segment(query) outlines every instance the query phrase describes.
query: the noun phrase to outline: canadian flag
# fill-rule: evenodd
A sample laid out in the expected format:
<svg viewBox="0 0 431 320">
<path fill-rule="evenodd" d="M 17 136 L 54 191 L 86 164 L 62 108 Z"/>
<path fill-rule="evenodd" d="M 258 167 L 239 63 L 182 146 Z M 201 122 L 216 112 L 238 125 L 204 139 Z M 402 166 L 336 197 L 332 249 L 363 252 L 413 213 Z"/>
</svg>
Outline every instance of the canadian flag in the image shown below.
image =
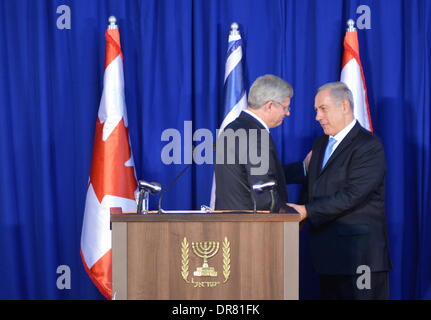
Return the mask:
<svg viewBox="0 0 431 320">
<path fill-rule="evenodd" d="M 101 293 L 108 299 L 112 299 L 112 254 L 110 222 L 110 207 L 122 207 L 123 211 L 137 210 L 134 194 L 137 188 L 134 164 L 129 139 L 127 117 L 124 93 L 123 58 L 121 49 L 119 29 L 110 17 L 111 24 L 106 32 L 106 48 L 104 86 L 96 122 L 96 127 L 90 175 L 86 199 L 81 238 L 81 255 L 84 266 L 88 274 Z"/>
<path fill-rule="evenodd" d="M 373 131 L 367 91 L 364 74 L 360 58 L 358 37 L 356 29 L 352 25 L 346 32 L 344 40 L 344 51 L 342 63 L 342 68 L 340 81 L 346 84 L 352 92 L 354 103 L 354 115 L 361 125 L 363 127 L 370 131 Z"/>
</svg>

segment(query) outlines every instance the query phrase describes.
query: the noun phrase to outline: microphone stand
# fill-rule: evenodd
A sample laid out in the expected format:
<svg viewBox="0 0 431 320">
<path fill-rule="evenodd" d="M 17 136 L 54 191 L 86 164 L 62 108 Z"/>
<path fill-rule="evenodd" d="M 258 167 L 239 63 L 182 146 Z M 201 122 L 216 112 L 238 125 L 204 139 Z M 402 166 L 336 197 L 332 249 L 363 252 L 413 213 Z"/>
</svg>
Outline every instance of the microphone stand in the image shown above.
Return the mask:
<svg viewBox="0 0 431 320">
<path fill-rule="evenodd" d="M 147 190 L 143 189 L 139 191 L 138 201 L 137 210 L 137 214 L 148 214 L 148 207 L 149 193 Z"/>
<path fill-rule="evenodd" d="M 138 183 L 139 193 L 138 197 L 137 210 L 137 214 L 148 214 L 149 210 L 149 193 L 153 194 L 158 192 L 162 189 L 161 188 L 160 184 L 156 182 L 152 182 L 150 183 L 139 179 Z"/>
<path fill-rule="evenodd" d="M 180 171 L 180 172 L 174 179 L 167 188 L 163 190 L 160 196 L 159 201 L 158 208 L 158 212 L 159 214 L 164 213 L 164 210 L 162 208 L 162 201 L 163 197 L 167 192 L 176 182 L 191 166 L 191 164 L 188 165 Z"/>
<path fill-rule="evenodd" d="M 274 212 L 275 202 L 274 190 L 272 189 L 270 189 L 271 201 L 270 212 L 272 213 Z"/>
</svg>

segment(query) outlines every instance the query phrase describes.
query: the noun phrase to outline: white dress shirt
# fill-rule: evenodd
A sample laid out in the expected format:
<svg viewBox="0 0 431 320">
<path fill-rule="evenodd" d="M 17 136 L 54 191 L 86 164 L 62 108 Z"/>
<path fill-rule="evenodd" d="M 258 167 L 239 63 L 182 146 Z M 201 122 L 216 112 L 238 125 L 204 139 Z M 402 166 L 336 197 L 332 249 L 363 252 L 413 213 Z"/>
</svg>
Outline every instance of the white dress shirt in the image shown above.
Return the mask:
<svg viewBox="0 0 431 320">
<path fill-rule="evenodd" d="M 252 112 L 246 109 L 243 109 L 245 110 L 241 110 L 245 112 L 254 118 L 261 123 L 268 132 L 269 132 L 269 128 L 266 124 L 262 119 Z"/>
<path fill-rule="evenodd" d="M 353 121 L 338 133 L 334 136 L 329 136 L 336 140 L 336 142 L 333 147 L 332 149 L 331 156 L 333 153 L 342 141 L 347 135 L 351 130 L 353 128 L 357 121 L 355 118 Z"/>
</svg>

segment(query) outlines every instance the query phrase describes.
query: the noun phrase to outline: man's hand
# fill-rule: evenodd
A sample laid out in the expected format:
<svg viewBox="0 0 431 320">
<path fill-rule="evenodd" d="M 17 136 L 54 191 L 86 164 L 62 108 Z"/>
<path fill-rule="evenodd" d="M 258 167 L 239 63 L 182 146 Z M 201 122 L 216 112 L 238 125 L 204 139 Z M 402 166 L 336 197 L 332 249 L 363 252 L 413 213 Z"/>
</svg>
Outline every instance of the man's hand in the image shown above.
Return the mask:
<svg viewBox="0 0 431 320">
<path fill-rule="evenodd" d="M 307 211 L 305 206 L 304 205 L 300 205 L 289 203 L 287 203 L 287 205 L 293 208 L 297 211 L 299 212 L 301 221 L 305 220 L 307 217 Z"/>
</svg>

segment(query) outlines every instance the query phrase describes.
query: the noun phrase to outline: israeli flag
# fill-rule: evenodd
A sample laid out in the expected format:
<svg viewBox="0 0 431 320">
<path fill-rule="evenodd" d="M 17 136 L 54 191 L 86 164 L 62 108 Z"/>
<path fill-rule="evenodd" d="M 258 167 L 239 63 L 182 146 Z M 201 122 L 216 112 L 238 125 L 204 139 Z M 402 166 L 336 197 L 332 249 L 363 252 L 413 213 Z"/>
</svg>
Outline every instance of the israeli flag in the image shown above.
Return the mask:
<svg viewBox="0 0 431 320">
<path fill-rule="evenodd" d="M 224 119 L 220 127 L 219 134 L 233 121 L 240 115 L 241 111 L 247 107 L 247 99 L 243 76 L 242 58 L 243 58 L 242 48 L 243 44 L 240 33 L 238 29 L 238 24 L 234 22 L 231 25 L 231 29 L 228 40 L 228 46 L 226 63 L 225 67 L 224 88 L 225 95 L 224 108 Z M 213 180 L 211 196 L 211 208 L 215 208 L 215 192 L 216 188 L 215 181 L 215 176 L 213 176 Z"/>
<path fill-rule="evenodd" d="M 232 23 L 229 39 L 225 69 L 224 86 L 225 95 L 224 112 L 224 119 L 221 125 L 219 132 L 222 132 L 226 126 L 237 118 L 243 109 L 247 108 L 247 100 L 243 77 L 242 57 L 243 59 L 242 47 L 243 43 L 239 32 L 237 23 Z"/>
</svg>

